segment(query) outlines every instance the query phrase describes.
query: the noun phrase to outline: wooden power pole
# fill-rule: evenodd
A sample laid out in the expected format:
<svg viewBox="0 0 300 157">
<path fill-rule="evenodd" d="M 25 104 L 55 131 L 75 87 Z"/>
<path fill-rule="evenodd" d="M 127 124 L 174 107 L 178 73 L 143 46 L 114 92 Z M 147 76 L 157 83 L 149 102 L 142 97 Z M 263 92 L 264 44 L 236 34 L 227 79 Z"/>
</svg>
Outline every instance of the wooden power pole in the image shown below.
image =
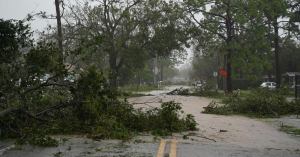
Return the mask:
<svg viewBox="0 0 300 157">
<path fill-rule="evenodd" d="M 64 63 L 63 59 L 64 61 L 63 45 L 63 41 L 62 28 L 61 19 L 60 4 L 61 0 L 55 0 L 56 13 L 57 27 L 57 38 L 59 51 L 60 63 L 62 64 Z"/>
</svg>

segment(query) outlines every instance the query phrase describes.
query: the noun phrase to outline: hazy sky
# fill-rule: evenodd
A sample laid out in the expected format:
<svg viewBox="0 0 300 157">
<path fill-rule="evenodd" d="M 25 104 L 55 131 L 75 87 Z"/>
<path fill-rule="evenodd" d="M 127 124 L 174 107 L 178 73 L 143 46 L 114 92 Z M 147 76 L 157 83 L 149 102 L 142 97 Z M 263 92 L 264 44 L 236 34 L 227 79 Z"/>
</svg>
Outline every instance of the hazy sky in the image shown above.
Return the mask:
<svg viewBox="0 0 300 157">
<path fill-rule="evenodd" d="M 21 20 L 25 18 L 28 13 L 32 14 L 37 13 L 41 11 L 46 11 L 48 15 L 49 14 L 55 14 L 55 9 L 54 0 L 0 0 L 0 18 L 6 19 L 14 19 Z M 47 20 L 36 17 L 34 21 L 31 23 L 31 27 L 36 33 L 36 30 L 42 31 L 48 24 L 55 25 L 56 25 L 56 21 L 54 20 Z M 191 53 L 189 49 L 187 59 L 184 64 L 179 65 L 177 66 L 178 68 L 190 66 L 189 64 L 191 57 Z"/>
<path fill-rule="evenodd" d="M 28 13 L 37 13 L 41 11 L 45 11 L 50 14 L 54 14 L 55 12 L 54 0 L 0 0 L 0 18 L 7 19 L 16 19 L 21 20 L 25 18 Z M 44 20 L 46 19 L 35 18 L 31 25 L 33 30 L 41 30 L 47 26 L 47 24 L 55 24 L 56 20 Z"/>
</svg>

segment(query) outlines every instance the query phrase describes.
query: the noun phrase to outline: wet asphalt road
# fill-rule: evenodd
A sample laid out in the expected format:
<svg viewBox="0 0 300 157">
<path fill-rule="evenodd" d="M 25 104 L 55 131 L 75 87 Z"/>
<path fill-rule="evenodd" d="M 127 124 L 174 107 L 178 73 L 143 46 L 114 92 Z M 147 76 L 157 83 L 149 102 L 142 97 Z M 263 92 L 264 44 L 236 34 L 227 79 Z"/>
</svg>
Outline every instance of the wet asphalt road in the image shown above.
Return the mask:
<svg viewBox="0 0 300 157">
<path fill-rule="evenodd" d="M 220 141 L 213 141 L 209 139 L 201 138 L 197 135 L 192 135 L 187 138 L 189 139 L 183 139 L 183 134 L 175 134 L 174 136 L 163 138 L 166 144 L 162 144 L 161 139 L 150 135 L 146 135 L 138 136 L 131 140 L 126 142 L 118 140 L 106 140 L 96 141 L 80 136 L 57 136 L 56 138 L 60 141 L 60 145 L 57 147 L 48 148 L 28 146 L 16 146 L 6 151 L 1 152 L 6 147 L 0 147 L 0 157 L 168 157 L 166 156 L 173 157 L 300 157 L 300 148 L 291 150 L 287 149 L 269 148 L 262 148 L 244 147 Z M 153 91 L 152 95 L 159 95 L 167 91 Z M 11 142 L 6 142 L 2 145 L 11 146 Z M 176 138 L 176 142 L 171 142 Z"/>
<path fill-rule="evenodd" d="M 172 152 L 172 143 L 173 137 L 166 138 L 163 153 L 159 156 L 158 152 L 161 145 L 161 140 L 150 136 L 143 136 L 128 142 L 124 142 L 117 140 L 94 141 L 83 137 L 76 137 L 72 136 L 66 137 L 64 136 L 62 141 L 59 147 L 47 148 L 36 147 L 28 146 L 16 147 L 6 152 L 1 156 L 6 157 L 167 157 L 165 156 L 175 157 L 300 157 L 300 150 L 286 150 L 267 148 L 258 149 L 241 147 L 232 145 L 209 141 L 194 141 L 190 139 L 189 140 L 177 139 L 175 143 L 175 150 L 173 145 L 173 155 Z M 175 156 L 174 155 L 174 149 L 175 151 Z"/>
</svg>

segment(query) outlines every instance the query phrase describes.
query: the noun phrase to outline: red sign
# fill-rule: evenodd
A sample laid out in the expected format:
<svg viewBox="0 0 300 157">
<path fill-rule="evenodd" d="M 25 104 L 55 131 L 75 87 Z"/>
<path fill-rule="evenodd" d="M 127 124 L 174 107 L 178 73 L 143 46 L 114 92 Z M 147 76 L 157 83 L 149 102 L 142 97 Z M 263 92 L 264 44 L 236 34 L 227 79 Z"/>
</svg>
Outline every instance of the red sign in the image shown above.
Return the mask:
<svg viewBox="0 0 300 157">
<path fill-rule="evenodd" d="M 220 75 L 226 78 L 228 75 L 227 71 L 223 68 L 219 69 L 219 75 Z"/>
</svg>

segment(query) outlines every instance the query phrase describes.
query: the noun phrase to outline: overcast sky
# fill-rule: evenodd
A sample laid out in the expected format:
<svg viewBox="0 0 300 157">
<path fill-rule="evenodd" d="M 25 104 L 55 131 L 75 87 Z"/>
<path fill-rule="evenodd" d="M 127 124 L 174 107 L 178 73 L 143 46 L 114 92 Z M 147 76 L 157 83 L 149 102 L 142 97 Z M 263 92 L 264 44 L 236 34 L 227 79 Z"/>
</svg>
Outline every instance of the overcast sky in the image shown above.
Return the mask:
<svg viewBox="0 0 300 157">
<path fill-rule="evenodd" d="M 45 11 L 50 14 L 54 14 L 55 12 L 54 0 L 0 0 L 0 18 L 7 19 L 16 19 L 21 20 L 25 18 L 27 14 L 32 13 L 37 13 L 41 11 Z M 47 24 L 55 24 L 56 20 L 48 20 L 37 18 L 36 17 L 31 26 L 33 30 L 41 30 L 47 26 Z"/>
<path fill-rule="evenodd" d="M 28 13 L 32 14 L 37 13 L 41 11 L 46 11 L 48 15 L 49 14 L 55 14 L 55 9 L 54 0 L 0 0 L 0 18 L 7 20 L 10 19 L 14 19 L 21 20 L 25 18 Z M 56 25 L 56 21 L 54 20 L 47 20 L 38 18 L 34 18 L 36 19 L 31 23 L 31 29 L 37 33 L 37 31 L 42 31 L 48 24 L 55 25 Z M 178 68 L 190 66 L 189 64 L 191 57 L 191 53 L 189 49 L 187 59 L 183 64 L 177 66 Z"/>
</svg>

